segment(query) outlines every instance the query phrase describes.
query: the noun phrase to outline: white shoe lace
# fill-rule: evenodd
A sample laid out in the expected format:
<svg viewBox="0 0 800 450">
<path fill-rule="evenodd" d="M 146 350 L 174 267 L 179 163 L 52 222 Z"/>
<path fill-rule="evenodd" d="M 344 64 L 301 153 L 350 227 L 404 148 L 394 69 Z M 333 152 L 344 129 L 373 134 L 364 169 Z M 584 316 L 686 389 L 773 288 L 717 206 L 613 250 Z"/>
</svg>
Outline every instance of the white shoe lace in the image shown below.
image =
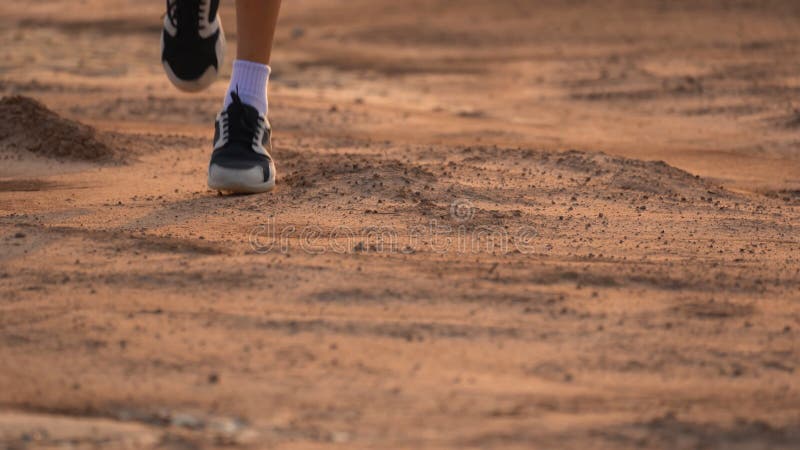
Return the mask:
<svg viewBox="0 0 800 450">
<path fill-rule="evenodd" d="M 186 6 L 185 3 L 191 0 L 167 0 L 167 15 L 170 22 L 175 29 L 178 29 L 179 18 L 181 18 L 181 13 Z M 213 19 L 208 17 L 211 2 L 208 0 L 200 0 L 198 3 L 198 7 L 197 22 L 198 30 L 203 31 L 208 27 L 210 22 L 213 22 Z"/>
</svg>

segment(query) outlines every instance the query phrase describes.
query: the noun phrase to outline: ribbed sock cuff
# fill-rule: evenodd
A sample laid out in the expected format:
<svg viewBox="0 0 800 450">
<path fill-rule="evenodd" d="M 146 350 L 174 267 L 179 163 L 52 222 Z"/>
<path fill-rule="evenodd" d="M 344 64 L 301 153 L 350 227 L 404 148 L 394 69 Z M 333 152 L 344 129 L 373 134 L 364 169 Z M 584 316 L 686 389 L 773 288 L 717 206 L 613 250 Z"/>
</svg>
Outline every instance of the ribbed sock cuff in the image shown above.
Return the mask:
<svg viewBox="0 0 800 450">
<path fill-rule="evenodd" d="M 233 69 L 229 89 L 224 101 L 224 109 L 232 102 L 230 92 L 237 92 L 242 101 L 247 104 L 256 108 L 260 114 L 266 116 L 268 111 L 267 90 L 267 85 L 271 69 L 268 65 L 242 60 L 234 60 Z"/>
</svg>

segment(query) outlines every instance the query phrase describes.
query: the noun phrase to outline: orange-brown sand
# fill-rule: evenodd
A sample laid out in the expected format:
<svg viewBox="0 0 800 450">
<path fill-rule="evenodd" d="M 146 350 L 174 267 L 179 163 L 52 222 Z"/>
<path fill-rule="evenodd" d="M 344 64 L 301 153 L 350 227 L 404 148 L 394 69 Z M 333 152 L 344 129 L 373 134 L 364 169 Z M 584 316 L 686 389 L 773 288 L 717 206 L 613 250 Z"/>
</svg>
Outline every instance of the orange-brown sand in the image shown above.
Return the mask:
<svg viewBox="0 0 800 450">
<path fill-rule="evenodd" d="M 795 0 L 732 1 L 308 0 L 284 2 L 269 94 L 279 184 L 272 194 L 222 197 L 205 186 L 213 120 L 227 83 L 193 97 L 175 91 L 161 71 L 158 44 L 163 2 L 127 0 L 38 0 L 0 4 L 0 338 L 0 448 L 278 449 L 341 448 L 682 448 L 791 449 L 800 447 L 800 6 Z M 221 10 L 233 54 L 236 35 L 232 1 L 225 1 Z"/>
</svg>

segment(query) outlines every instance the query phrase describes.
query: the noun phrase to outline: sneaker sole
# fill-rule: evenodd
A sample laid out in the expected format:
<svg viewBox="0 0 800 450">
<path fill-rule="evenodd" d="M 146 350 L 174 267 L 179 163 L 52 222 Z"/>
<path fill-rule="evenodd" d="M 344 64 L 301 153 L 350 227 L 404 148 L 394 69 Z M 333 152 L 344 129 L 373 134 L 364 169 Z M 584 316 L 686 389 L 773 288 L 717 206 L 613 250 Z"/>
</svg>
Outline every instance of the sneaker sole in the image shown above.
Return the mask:
<svg viewBox="0 0 800 450">
<path fill-rule="evenodd" d="M 204 72 L 202 76 L 194 80 L 185 80 L 178 77 L 174 72 L 166 61 L 162 61 L 165 73 L 170 81 L 175 87 L 184 92 L 193 93 L 201 91 L 209 87 L 219 77 L 219 72 L 215 67 L 211 66 Z M 218 65 L 221 66 L 224 62 L 226 44 L 224 31 L 221 22 L 219 22 L 219 28 L 220 36 L 215 45 L 215 52 L 217 57 Z M 161 47 L 163 52 L 164 43 L 163 38 L 163 31 L 161 37 Z M 218 16 L 217 21 L 220 20 Z"/>
<path fill-rule="evenodd" d="M 269 167 L 271 176 L 269 180 L 263 182 L 263 172 L 260 166 L 245 170 L 227 168 L 212 164 L 209 169 L 208 182 L 209 188 L 216 190 L 237 193 L 261 193 L 269 191 L 273 189 L 275 185 L 275 164 L 271 162 Z"/>
</svg>

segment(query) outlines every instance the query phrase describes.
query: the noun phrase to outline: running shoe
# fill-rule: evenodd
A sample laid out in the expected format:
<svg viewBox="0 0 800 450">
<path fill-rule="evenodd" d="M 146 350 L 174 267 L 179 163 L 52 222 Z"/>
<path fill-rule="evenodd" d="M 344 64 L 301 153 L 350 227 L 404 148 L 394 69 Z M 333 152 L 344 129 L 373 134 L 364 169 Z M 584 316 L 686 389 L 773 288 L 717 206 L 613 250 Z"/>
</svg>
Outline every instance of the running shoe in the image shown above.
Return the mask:
<svg viewBox="0 0 800 450">
<path fill-rule="evenodd" d="M 258 193 L 268 191 L 274 187 L 276 177 L 275 166 L 271 156 L 271 128 L 269 122 L 253 107 L 242 102 L 237 93 L 231 92 L 232 103 L 217 115 L 215 124 L 214 147 L 210 162 L 208 176 L 208 186 L 215 190 L 237 193 Z"/>
<path fill-rule="evenodd" d="M 170 81 L 181 90 L 189 92 L 197 92 L 211 85 L 218 75 L 221 66 L 224 61 L 225 37 L 218 14 L 219 0 L 166 0 L 167 10 L 165 14 L 161 42 L 163 67 Z"/>
</svg>

